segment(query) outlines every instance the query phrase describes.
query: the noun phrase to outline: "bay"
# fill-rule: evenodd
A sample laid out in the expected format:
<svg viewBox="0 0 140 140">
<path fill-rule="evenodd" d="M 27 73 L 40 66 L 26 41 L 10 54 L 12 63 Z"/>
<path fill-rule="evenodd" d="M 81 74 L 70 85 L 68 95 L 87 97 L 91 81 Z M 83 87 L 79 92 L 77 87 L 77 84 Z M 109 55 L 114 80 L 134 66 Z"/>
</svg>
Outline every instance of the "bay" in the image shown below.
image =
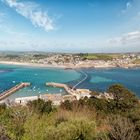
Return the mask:
<svg viewBox="0 0 140 140">
<path fill-rule="evenodd" d="M 63 89 L 51 87 L 46 87 L 46 82 L 55 82 L 68 84 L 69 86 L 73 86 L 78 83 L 78 82 L 84 78 L 84 72 L 88 75 L 87 79 L 77 86 L 76 88 L 84 88 L 101 92 L 105 91 L 110 85 L 115 84 L 122 84 L 132 91 L 133 92 L 138 96 L 140 97 L 140 68 L 136 68 L 126 69 L 121 68 L 105 69 L 107 68 L 101 69 L 84 69 L 74 70 L 66 69 L 68 70 L 57 68 L 52 68 L 34 67 L 20 66 L 12 65 L 0 64 L 0 93 L 12 87 L 21 82 L 30 82 L 32 86 L 24 88 L 18 91 L 14 94 L 9 97 L 11 98 L 27 96 L 33 96 L 41 94 L 49 93 L 53 94 L 60 93 L 63 95 L 67 93 L 63 90 Z"/>
</svg>

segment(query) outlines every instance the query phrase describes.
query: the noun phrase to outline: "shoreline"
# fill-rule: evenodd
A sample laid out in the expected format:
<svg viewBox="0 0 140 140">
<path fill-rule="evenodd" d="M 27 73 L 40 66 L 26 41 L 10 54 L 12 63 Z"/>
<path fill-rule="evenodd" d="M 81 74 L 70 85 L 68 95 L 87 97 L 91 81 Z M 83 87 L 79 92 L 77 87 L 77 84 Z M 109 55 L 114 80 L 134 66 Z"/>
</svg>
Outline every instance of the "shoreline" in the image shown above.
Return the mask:
<svg viewBox="0 0 140 140">
<path fill-rule="evenodd" d="M 49 68 L 63 68 L 64 69 L 68 67 L 63 66 L 57 66 L 45 64 L 29 63 L 18 62 L 12 61 L 0 61 L 0 64 L 15 65 L 18 66 L 23 66 L 32 67 L 36 67 Z"/>
<path fill-rule="evenodd" d="M 0 64 L 14 65 L 19 66 L 35 67 L 46 68 L 54 68 L 67 69 L 71 69 L 75 70 L 73 69 L 90 68 L 100 69 L 109 68 L 123 68 L 127 69 L 132 68 L 140 68 L 140 65 L 131 64 L 127 66 L 117 67 L 119 66 L 111 65 L 105 65 L 91 66 L 92 65 L 88 66 L 90 65 L 79 66 L 69 65 L 70 66 L 64 65 L 54 65 L 44 64 L 30 63 L 21 62 L 11 61 L 0 61 Z"/>
</svg>

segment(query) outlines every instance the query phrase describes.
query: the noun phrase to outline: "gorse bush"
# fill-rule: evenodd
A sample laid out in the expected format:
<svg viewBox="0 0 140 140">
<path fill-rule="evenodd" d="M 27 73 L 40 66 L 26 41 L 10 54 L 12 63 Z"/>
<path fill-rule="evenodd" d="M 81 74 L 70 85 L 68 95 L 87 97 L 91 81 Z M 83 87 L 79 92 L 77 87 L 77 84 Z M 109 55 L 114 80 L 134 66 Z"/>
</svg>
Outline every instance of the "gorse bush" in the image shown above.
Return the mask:
<svg viewBox="0 0 140 140">
<path fill-rule="evenodd" d="M 95 121 L 82 120 L 78 119 L 79 120 L 72 120 L 60 123 L 57 127 L 53 126 L 54 127 L 49 127 L 47 131 L 46 132 L 46 139 L 49 138 L 47 139 L 54 140 L 72 140 L 70 139 L 77 140 L 90 140 L 96 138 L 97 134 L 98 133 L 96 129 L 96 125 Z"/>
<path fill-rule="evenodd" d="M 28 102 L 28 104 L 27 105 L 30 111 L 33 111 L 40 114 L 46 113 L 50 114 L 49 113 L 53 111 L 52 102 L 50 101 L 45 102 L 45 101 L 41 99 L 37 99 L 39 100 L 36 100 Z"/>
<path fill-rule="evenodd" d="M 86 115 L 86 110 L 80 108 L 79 111 L 77 110 L 70 111 L 61 109 L 58 110 L 58 112 L 50 113 L 52 114 L 48 116 L 44 115 L 40 118 L 39 119 L 37 115 L 31 117 L 27 122 L 25 125 L 26 132 L 22 139 L 24 139 L 33 140 L 31 139 L 38 140 L 46 139 L 53 140 L 69 140 L 73 139 L 86 140 L 94 139 L 102 135 L 106 136 L 107 131 L 100 129 L 102 130 L 98 130 L 99 127 L 101 127 L 97 120 L 96 119 L 95 114 L 89 110 L 87 110 L 87 114 Z"/>
</svg>

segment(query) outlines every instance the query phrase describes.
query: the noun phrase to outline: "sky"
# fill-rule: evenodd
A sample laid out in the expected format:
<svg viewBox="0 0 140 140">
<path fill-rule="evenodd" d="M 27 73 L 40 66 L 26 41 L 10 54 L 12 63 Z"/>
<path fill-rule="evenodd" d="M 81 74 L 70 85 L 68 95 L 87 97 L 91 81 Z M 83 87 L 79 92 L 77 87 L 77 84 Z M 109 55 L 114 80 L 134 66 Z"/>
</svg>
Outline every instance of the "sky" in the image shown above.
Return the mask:
<svg viewBox="0 0 140 140">
<path fill-rule="evenodd" d="M 87 53 L 103 53 L 130 52 L 140 52 L 140 0 L 0 0 L 0 50 L 9 51 L 39 51 L 54 52 Z"/>
</svg>

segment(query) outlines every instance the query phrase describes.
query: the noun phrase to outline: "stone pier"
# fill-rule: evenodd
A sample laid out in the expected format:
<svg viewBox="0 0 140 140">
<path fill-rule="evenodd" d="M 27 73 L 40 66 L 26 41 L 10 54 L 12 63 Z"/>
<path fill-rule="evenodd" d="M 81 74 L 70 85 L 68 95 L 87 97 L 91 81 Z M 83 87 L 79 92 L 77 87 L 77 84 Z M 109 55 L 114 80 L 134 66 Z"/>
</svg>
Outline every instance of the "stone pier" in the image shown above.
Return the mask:
<svg viewBox="0 0 140 140">
<path fill-rule="evenodd" d="M 19 84 L 18 84 L 10 89 L 6 91 L 4 91 L 4 92 L 0 94 L 0 101 L 5 99 L 7 97 L 11 95 L 17 91 L 25 87 L 30 86 L 30 83 L 21 83 Z"/>
</svg>

